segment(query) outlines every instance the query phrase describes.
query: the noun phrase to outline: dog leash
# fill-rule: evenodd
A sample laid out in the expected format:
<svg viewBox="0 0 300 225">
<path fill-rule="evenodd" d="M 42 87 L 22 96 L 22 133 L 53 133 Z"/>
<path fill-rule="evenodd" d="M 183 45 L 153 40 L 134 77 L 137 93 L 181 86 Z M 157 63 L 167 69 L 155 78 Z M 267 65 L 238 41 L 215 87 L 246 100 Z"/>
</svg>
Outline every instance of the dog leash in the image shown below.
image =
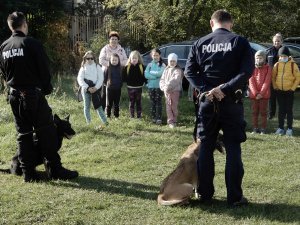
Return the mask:
<svg viewBox="0 0 300 225">
<path fill-rule="evenodd" d="M 198 111 L 196 119 L 194 126 L 194 129 L 193 136 L 195 142 L 198 138 L 197 136 L 198 132 L 198 124 L 200 123 L 199 112 L 200 107 L 201 103 L 205 101 L 207 92 L 202 92 L 204 93 L 199 93 L 197 97 L 198 98 L 198 102 L 199 106 L 198 107 Z M 208 128 L 212 122 L 213 124 L 213 120 L 215 120 L 215 121 L 211 130 L 211 132 L 207 135 L 210 135 L 212 131 L 216 128 L 217 124 L 217 120 L 219 116 L 219 103 L 214 97 L 212 102 L 214 107 L 213 112 L 213 118 L 212 116 L 208 123 Z"/>
</svg>

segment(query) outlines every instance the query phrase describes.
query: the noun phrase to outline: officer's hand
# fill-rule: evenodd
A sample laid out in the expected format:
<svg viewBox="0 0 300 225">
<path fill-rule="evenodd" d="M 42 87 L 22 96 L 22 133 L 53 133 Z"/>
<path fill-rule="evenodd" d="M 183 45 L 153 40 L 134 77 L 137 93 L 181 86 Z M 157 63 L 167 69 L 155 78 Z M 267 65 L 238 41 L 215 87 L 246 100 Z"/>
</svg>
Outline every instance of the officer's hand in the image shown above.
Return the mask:
<svg viewBox="0 0 300 225">
<path fill-rule="evenodd" d="M 209 99 L 208 100 L 212 101 L 214 96 L 218 101 L 221 101 L 225 96 L 226 95 L 222 92 L 221 87 L 223 85 L 218 85 L 220 86 L 216 87 L 209 91 L 207 95 L 205 96 Z"/>
<path fill-rule="evenodd" d="M 212 102 L 214 97 L 214 95 L 212 94 L 209 93 L 211 92 L 208 93 L 205 95 L 206 99 Z"/>
</svg>

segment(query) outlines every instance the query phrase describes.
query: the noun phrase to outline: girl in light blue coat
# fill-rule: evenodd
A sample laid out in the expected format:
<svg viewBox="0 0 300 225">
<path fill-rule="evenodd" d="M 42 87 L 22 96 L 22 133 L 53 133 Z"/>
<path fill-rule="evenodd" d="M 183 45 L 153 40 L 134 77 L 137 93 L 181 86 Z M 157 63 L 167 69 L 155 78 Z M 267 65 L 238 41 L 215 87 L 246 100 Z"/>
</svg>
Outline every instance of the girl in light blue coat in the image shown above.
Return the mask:
<svg viewBox="0 0 300 225">
<path fill-rule="evenodd" d="M 150 108 L 151 112 L 152 122 L 157 124 L 160 125 L 162 124 L 162 97 L 163 93 L 160 89 L 159 85 L 162 74 L 166 66 L 163 62 L 161 56 L 160 58 L 161 53 L 159 49 L 153 49 L 151 52 L 152 60 L 153 58 L 152 62 L 147 65 L 145 72 L 145 78 L 146 78 L 148 82 L 147 83 L 148 91 L 151 104 Z"/>
</svg>

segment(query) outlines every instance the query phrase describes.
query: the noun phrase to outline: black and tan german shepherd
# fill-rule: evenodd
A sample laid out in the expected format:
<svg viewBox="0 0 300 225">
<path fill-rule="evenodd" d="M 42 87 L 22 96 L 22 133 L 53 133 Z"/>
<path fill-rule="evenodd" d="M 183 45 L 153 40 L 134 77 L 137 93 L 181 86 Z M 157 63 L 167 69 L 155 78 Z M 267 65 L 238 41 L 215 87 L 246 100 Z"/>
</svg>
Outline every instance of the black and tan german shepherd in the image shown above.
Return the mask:
<svg viewBox="0 0 300 225">
<path fill-rule="evenodd" d="M 62 143 L 64 137 L 68 139 L 71 139 L 76 133 L 73 129 L 69 120 L 70 115 L 69 115 L 64 119 L 60 119 L 58 115 L 55 114 L 53 118 L 55 126 L 57 130 L 58 140 L 58 146 L 57 150 L 58 152 L 61 147 Z M 0 172 L 12 174 L 20 176 L 22 175 L 22 170 L 20 166 L 20 162 L 18 158 L 18 152 L 13 156 L 10 169 L 0 169 Z M 34 134 L 33 140 L 34 138 L 34 147 L 35 157 L 34 161 L 36 166 L 40 165 L 44 163 L 44 157 L 42 156 L 42 152 L 38 143 L 38 141 Z"/>
</svg>

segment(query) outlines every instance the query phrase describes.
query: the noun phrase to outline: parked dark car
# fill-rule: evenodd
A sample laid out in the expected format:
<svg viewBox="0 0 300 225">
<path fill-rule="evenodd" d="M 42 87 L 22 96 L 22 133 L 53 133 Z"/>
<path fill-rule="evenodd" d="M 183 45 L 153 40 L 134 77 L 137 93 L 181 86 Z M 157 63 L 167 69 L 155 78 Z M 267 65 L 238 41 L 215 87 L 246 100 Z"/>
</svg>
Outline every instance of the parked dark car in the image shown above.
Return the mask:
<svg viewBox="0 0 300 225">
<path fill-rule="evenodd" d="M 283 42 L 286 43 L 284 42 L 291 43 L 300 44 L 300 37 L 289 37 L 285 38 Z"/>
<path fill-rule="evenodd" d="M 167 63 L 167 58 L 170 53 L 176 53 L 178 57 L 178 65 L 184 70 L 185 66 L 191 46 L 192 46 L 195 41 L 195 40 L 191 41 L 187 41 L 175 43 L 170 43 L 157 47 L 159 48 L 161 52 L 161 56 L 166 65 Z M 253 51 L 253 58 L 255 53 L 255 52 L 259 50 L 266 50 L 266 47 L 262 45 L 252 42 L 250 42 L 251 47 Z M 147 66 L 152 60 L 151 55 L 151 51 L 148 51 L 142 55 L 143 61 L 144 61 L 144 65 Z M 184 77 L 183 82 L 183 89 L 185 90 L 187 89 L 189 84 L 187 80 Z"/>
</svg>

